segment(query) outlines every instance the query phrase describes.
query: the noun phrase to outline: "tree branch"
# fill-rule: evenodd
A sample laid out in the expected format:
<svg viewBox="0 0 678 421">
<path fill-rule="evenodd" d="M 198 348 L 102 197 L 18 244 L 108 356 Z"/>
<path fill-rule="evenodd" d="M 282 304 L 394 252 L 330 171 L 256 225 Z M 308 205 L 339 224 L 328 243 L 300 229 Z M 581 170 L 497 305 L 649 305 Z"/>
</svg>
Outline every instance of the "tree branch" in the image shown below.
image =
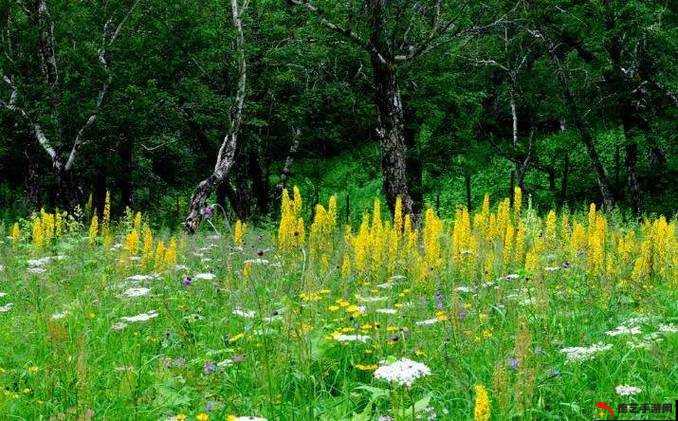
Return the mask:
<svg viewBox="0 0 678 421">
<path fill-rule="evenodd" d="M 316 6 L 306 0 L 288 0 L 288 3 L 294 5 L 303 7 L 316 16 L 322 25 L 333 31 L 342 35 L 358 46 L 364 49 L 378 57 L 382 64 L 388 64 L 386 57 L 371 42 L 364 41 L 358 34 L 351 30 L 338 25 L 329 20 L 324 12 Z"/>
</svg>

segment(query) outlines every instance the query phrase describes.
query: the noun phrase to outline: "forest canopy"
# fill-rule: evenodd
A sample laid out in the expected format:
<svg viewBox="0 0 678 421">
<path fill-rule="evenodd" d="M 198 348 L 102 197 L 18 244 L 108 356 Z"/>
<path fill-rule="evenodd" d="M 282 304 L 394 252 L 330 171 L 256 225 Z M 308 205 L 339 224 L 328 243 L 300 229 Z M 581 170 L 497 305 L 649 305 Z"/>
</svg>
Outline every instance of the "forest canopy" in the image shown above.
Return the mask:
<svg viewBox="0 0 678 421">
<path fill-rule="evenodd" d="M 296 0 L 206 1 L 110 0 L 89 2 L 2 0 L 0 4 L 0 215 L 8 218 L 38 208 L 68 208 L 91 199 L 101 211 L 108 190 L 118 212 L 128 206 L 161 214 L 174 223 L 184 220 L 191 202 L 215 201 L 240 219 L 265 217 L 274 211 L 283 186 L 297 184 L 317 203 L 335 192 L 343 199 L 341 214 L 357 220 L 375 195 L 382 194 L 390 208 L 400 195 L 407 213 L 419 214 L 428 204 L 451 216 L 456 206 L 479 207 L 486 191 L 494 198 L 509 196 L 518 185 L 536 208 L 575 207 L 594 202 L 633 214 L 674 212 L 676 200 L 676 44 L 675 12 L 668 2 L 603 0 L 590 2 L 521 1 L 456 2 L 439 0 L 357 1 Z M 203 197 L 194 196 L 199 180 L 208 181 Z"/>
</svg>

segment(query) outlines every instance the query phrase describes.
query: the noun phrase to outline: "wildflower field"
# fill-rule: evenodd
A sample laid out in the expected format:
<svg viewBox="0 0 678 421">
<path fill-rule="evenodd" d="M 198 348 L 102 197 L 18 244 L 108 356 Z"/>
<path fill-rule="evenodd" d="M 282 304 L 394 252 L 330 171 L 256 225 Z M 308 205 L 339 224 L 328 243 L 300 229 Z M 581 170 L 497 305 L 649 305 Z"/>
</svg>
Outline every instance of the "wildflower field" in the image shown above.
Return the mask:
<svg viewBox="0 0 678 421">
<path fill-rule="evenodd" d="M 151 229 L 153 220 L 133 211 L 114 223 L 109 205 L 98 218 L 90 209 L 74 214 L 43 211 L 3 228 L 0 258 L 0 419 L 236 419 L 403 420 L 576 419 L 611 418 L 595 404 L 606 401 L 615 411 L 619 403 L 658 404 L 674 402 L 678 385 L 676 358 L 678 255 L 677 223 L 661 217 L 631 223 L 599 211 L 536 214 L 516 190 L 514 198 L 491 204 L 488 197 L 474 213 L 460 207 L 452 220 L 442 220 L 429 208 L 417 223 L 396 204 L 392 219 L 377 199 L 358 227 L 338 223 L 336 197 L 310 210 L 297 189 L 283 193 L 278 226 L 255 228 L 238 221 L 230 226 L 214 216 L 197 235 Z M 675 413 L 653 413 L 649 410 L 635 414 L 636 419 L 673 418 Z"/>
</svg>

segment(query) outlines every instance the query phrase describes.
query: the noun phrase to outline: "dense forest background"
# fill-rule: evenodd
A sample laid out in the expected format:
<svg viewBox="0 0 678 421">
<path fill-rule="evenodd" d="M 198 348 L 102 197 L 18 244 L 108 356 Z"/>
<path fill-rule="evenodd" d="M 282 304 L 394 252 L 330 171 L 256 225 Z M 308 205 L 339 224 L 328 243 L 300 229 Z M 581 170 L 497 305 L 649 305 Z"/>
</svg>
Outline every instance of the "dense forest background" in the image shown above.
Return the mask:
<svg viewBox="0 0 678 421">
<path fill-rule="evenodd" d="M 675 3 L 664 1 L 538 1 L 288 0 L 252 0 L 238 3 L 243 43 L 233 19 L 234 1 L 160 0 L 0 0 L 0 218 L 24 215 L 38 208 L 68 207 L 92 197 L 96 208 L 102 209 L 106 192 L 110 190 L 115 214 L 125 208 L 150 209 L 173 223 L 183 220 L 197 183 L 212 173 L 224 136 L 232 130 L 239 97 L 240 51 L 247 66 L 247 82 L 232 167 L 211 198 L 240 219 L 264 218 L 276 210 L 281 186 L 296 184 L 315 202 L 337 192 L 342 216 L 358 219 L 373 197 L 398 187 L 382 177 L 394 155 L 386 139 L 393 134 L 406 154 L 406 178 L 414 209 L 428 204 L 438 207 L 443 215 L 453 214 L 456 205 L 479 206 L 486 191 L 493 198 L 507 197 L 519 185 L 538 208 L 578 207 L 591 201 L 619 207 L 629 215 L 655 212 L 672 215 L 677 206 L 676 114 L 678 82 L 675 63 L 677 40 Z"/>
</svg>

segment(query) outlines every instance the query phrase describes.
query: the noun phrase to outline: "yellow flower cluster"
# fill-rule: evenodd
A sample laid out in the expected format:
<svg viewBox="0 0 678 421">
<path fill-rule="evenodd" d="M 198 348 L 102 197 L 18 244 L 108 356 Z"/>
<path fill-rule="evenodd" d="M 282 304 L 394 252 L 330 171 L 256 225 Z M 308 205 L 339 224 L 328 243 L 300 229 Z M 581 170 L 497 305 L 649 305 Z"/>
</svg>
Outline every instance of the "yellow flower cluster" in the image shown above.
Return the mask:
<svg viewBox="0 0 678 421">
<path fill-rule="evenodd" d="M 241 247 L 243 244 L 244 239 L 247 229 L 247 224 L 243 223 L 239 218 L 234 225 L 233 236 L 233 241 L 236 246 Z"/>
<path fill-rule="evenodd" d="M 646 220 L 638 230 L 623 231 L 615 225 L 611 227 L 605 215 L 592 204 L 583 219 L 577 214 L 549 212 L 541 219 L 532 208 L 522 209 L 522 191 L 516 188 L 512 208 L 507 198 L 499 202 L 493 211 L 487 194 L 480 209 L 474 214 L 464 207 L 457 208 L 449 229 L 431 208 L 423 213 L 420 231 L 414 227 L 412 215 L 403 215 L 400 198 L 395 203 L 392 220 L 383 218 L 381 201 L 375 199 L 371 213 L 365 212 L 357 232 L 346 226 L 343 232 L 345 246 L 337 259 L 343 279 L 354 277 L 365 280 L 398 274 L 410 275 L 413 280 L 423 280 L 440 271 L 451 271 L 467 279 L 481 281 L 519 271 L 530 273 L 557 271 L 561 265 L 580 267 L 593 277 L 603 276 L 622 285 L 656 276 L 666 279 L 676 276 L 678 257 L 675 221 L 670 223 L 663 217 L 653 220 Z M 336 199 L 332 197 L 327 208 L 318 204 L 310 230 L 309 245 L 311 257 L 317 257 L 326 268 L 334 250 Z M 302 245 L 291 233 L 305 224 L 299 215 L 301 198 L 296 194 L 293 200 L 285 192 L 278 239 L 281 250 L 290 250 Z"/>
<path fill-rule="evenodd" d="M 281 201 L 281 217 L 278 232 L 278 246 L 281 250 L 286 251 L 292 250 L 297 248 L 304 244 L 305 238 L 305 233 L 304 220 L 300 215 L 302 207 L 302 201 L 299 189 L 295 186 L 293 189 L 293 197 L 290 197 L 287 189 L 283 189 Z"/>
<path fill-rule="evenodd" d="M 488 393 L 485 387 L 481 384 L 475 386 L 475 393 L 474 420 L 477 421 L 488 421 L 490 418 L 490 402 Z"/>
<path fill-rule="evenodd" d="M 334 237 L 335 230 L 337 222 L 337 203 L 336 196 L 331 196 L 328 201 L 327 209 L 321 204 L 316 204 L 314 215 L 314 219 L 310 227 L 309 234 L 309 248 L 312 259 L 318 259 L 322 260 L 332 253 L 333 242 L 327 240 Z"/>
</svg>

